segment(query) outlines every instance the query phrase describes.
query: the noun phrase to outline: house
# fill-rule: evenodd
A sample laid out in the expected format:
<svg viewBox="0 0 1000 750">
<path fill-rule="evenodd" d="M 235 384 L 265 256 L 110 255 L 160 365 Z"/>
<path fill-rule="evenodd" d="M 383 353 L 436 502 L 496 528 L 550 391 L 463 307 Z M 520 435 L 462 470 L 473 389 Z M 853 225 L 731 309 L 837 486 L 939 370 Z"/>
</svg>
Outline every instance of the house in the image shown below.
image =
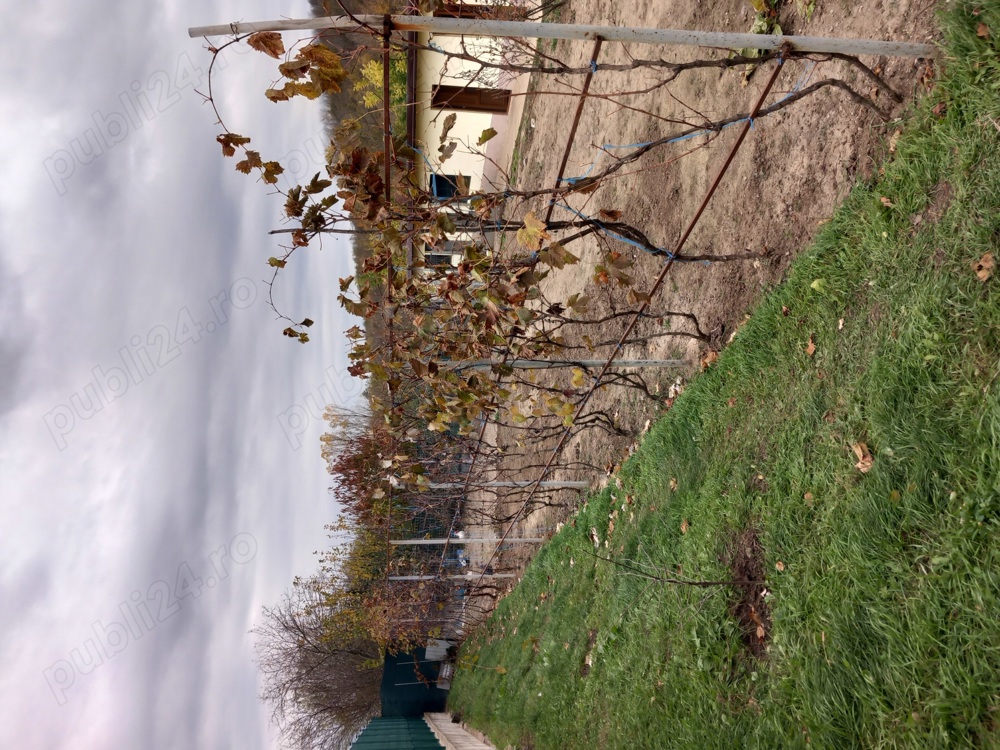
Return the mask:
<svg viewBox="0 0 1000 750">
<path fill-rule="evenodd" d="M 425 32 L 409 32 L 406 37 L 421 49 L 408 48 L 407 111 L 407 140 L 419 152 L 414 165 L 418 185 L 439 200 L 448 201 L 461 192 L 501 189 L 505 186 L 501 171 L 509 165 L 498 163 L 504 158 L 503 135 L 518 124 L 511 122 L 513 75 L 498 69 L 484 69 L 474 62 L 449 57 L 447 53 L 465 53 L 492 63 L 501 63 L 505 40 L 485 37 L 474 37 Z M 449 265 L 460 259 L 462 243 L 470 237 L 459 230 L 438 248 L 416 248 L 415 255 L 432 265 Z M 505 5 L 485 5 L 469 2 L 441 2 L 434 12 L 435 16 L 465 17 L 494 16 Z M 476 144 L 488 128 L 498 133 L 484 147 Z M 446 119 L 453 114 L 456 120 L 443 141 L 442 136 Z M 453 149 L 446 159 L 438 149 L 442 144 Z"/>
<path fill-rule="evenodd" d="M 430 32 L 414 32 L 410 37 L 421 49 L 412 50 L 408 68 L 408 129 L 411 143 L 419 148 L 423 156 L 416 164 L 419 184 L 441 199 L 455 196 L 459 176 L 463 177 L 471 191 L 496 187 L 496 170 L 490 170 L 491 158 L 489 143 L 484 150 L 476 145 L 482 133 L 492 127 L 499 135 L 508 129 L 513 77 L 504 71 L 481 68 L 477 63 L 448 57 L 448 53 L 466 53 L 483 61 L 499 64 L 502 59 L 504 40 L 486 37 L 466 37 Z M 434 10 L 434 16 L 464 17 L 493 15 L 500 6 L 446 1 Z M 445 120 L 450 113 L 456 116 L 455 123 L 447 135 L 446 143 L 455 143 L 456 149 L 443 163 L 438 151 Z"/>
</svg>

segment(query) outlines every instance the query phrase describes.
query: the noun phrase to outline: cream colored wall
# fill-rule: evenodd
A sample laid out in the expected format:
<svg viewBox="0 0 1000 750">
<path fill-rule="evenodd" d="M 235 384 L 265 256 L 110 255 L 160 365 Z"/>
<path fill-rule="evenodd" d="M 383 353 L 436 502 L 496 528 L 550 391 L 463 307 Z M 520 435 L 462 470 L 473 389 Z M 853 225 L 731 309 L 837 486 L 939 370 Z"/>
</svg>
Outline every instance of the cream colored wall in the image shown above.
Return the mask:
<svg viewBox="0 0 1000 750">
<path fill-rule="evenodd" d="M 449 133 L 448 141 L 458 141 L 455 152 L 443 165 L 438 162 L 438 148 L 445 118 L 454 111 L 432 109 L 430 105 L 433 86 L 440 84 L 464 86 L 470 81 L 463 73 L 473 73 L 479 69 L 475 64 L 448 58 L 442 54 L 421 50 L 418 54 L 417 87 L 416 141 L 427 161 L 418 158 L 418 173 L 420 184 L 426 188 L 429 184 L 428 161 L 433 172 L 444 174 L 460 174 L 469 179 L 470 189 L 474 191 L 482 187 L 485 164 L 484 148 L 476 145 L 483 131 L 491 127 L 494 114 L 463 111 L 455 111 L 456 123 Z M 420 33 L 417 38 L 422 46 L 437 46 L 448 51 L 461 51 L 461 37 Z M 465 37 L 465 45 L 468 52 L 486 59 L 497 59 L 496 55 L 489 54 L 487 44 L 493 40 L 476 37 Z M 496 77 L 474 81 L 473 86 L 498 87 Z"/>
</svg>

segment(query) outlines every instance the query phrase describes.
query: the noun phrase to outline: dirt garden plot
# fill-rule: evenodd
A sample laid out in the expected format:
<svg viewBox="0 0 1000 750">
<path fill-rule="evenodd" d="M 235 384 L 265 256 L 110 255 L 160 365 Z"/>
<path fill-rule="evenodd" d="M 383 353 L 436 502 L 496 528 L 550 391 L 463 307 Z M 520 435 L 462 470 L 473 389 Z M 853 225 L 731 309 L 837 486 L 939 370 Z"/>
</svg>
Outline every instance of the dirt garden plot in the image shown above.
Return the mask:
<svg viewBox="0 0 1000 750">
<path fill-rule="evenodd" d="M 896 120 L 933 80 L 933 63 L 905 58 L 863 58 L 903 98 L 895 103 L 850 65 L 818 55 L 814 59 L 785 62 L 767 103 L 772 103 L 827 77 L 841 79 L 891 117 L 888 123 L 835 88 L 827 87 L 770 116 L 758 118 L 684 250 L 695 255 L 752 254 L 750 259 L 725 262 L 676 263 L 650 306 L 651 319 L 640 323 L 641 336 L 693 329 L 687 319 L 656 317 L 666 311 L 693 313 L 708 340 L 667 336 L 624 347 L 621 358 L 682 358 L 691 364 L 683 370 L 652 370 L 643 374 L 658 402 L 633 389 L 604 385 L 590 402 L 590 411 L 606 414 L 614 428 L 600 434 L 591 429 L 568 439 L 551 478 L 604 480 L 603 472 L 557 469 L 571 461 L 610 469 L 624 458 L 647 423 L 669 406 L 670 386 L 694 373 L 730 340 L 754 303 L 781 278 L 791 259 L 805 246 L 858 179 L 870 178 L 901 124 Z M 585 177 L 600 170 L 626 149 L 690 127 L 749 111 L 776 63 L 766 63 L 748 75 L 743 69 L 692 71 L 649 93 L 618 96 L 615 92 L 647 90 L 661 78 L 655 72 L 601 73 L 600 64 L 625 63 L 636 57 L 682 61 L 724 55 L 721 51 L 605 43 L 600 53 L 596 73 L 568 161 L 565 177 Z M 658 148 L 602 182 L 596 192 L 571 194 L 553 209 L 552 220 L 608 214 L 641 229 L 659 248 L 672 248 L 699 205 L 735 141 L 739 127 Z M 536 76 L 530 82 L 512 167 L 515 189 L 554 186 L 582 77 Z M 843 0 L 820 0 L 808 21 L 792 2 L 780 9 L 779 23 L 786 34 L 933 41 L 935 2 L 884 1 L 857 4 Z M 601 318 L 636 308 L 628 289 L 589 276 L 611 250 L 635 262 L 627 271 L 634 292 L 646 293 L 664 261 L 613 238 L 591 236 L 571 245 L 581 262 L 552 273 L 542 284 L 548 301 L 562 301 L 579 292 L 589 298 L 588 317 Z M 612 4 L 598 0 L 571 0 L 561 11 L 559 22 L 747 32 L 753 16 L 749 3 L 739 0 L 710 3 L 649 2 Z M 524 443 L 517 428 L 500 426 L 495 439 L 513 454 L 504 469 L 536 476 L 555 440 Z M 541 41 L 542 54 L 574 66 L 589 64 L 592 43 Z M 618 338 L 627 320 L 623 315 L 594 331 L 567 333 L 571 344 L 594 344 Z M 563 509 L 545 508 L 521 520 L 518 533 L 546 533 L 563 515 Z M 508 217 L 546 216 L 548 197 L 522 201 Z M 510 548 L 503 554 L 505 566 L 525 563 L 529 548 Z M 614 347 L 597 346 L 580 350 L 588 358 L 607 359 Z M 569 375 L 539 375 L 538 382 L 560 388 Z M 519 508 L 524 496 L 518 494 L 502 507 L 507 518 Z M 577 497 L 566 492 L 558 497 L 572 507 Z"/>
</svg>

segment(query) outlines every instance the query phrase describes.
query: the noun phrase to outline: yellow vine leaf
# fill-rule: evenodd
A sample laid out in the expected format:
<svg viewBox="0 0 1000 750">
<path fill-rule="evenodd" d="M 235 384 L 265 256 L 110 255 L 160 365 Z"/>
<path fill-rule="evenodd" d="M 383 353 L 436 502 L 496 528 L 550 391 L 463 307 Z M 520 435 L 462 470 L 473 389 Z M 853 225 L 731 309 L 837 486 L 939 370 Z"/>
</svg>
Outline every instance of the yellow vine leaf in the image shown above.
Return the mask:
<svg viewBox="0 0 1000 750">
<path fill-rule="evenodd" d="M 549 233 L 545 230 L 545 225 L 533 212 L 529 212 L 524 219 L 524 226 L 518 230 L 516 237 L 519 242 L 528 249 L 536 251 L 540 249 L 542 241 L 550 237 Z"/>
</svg>

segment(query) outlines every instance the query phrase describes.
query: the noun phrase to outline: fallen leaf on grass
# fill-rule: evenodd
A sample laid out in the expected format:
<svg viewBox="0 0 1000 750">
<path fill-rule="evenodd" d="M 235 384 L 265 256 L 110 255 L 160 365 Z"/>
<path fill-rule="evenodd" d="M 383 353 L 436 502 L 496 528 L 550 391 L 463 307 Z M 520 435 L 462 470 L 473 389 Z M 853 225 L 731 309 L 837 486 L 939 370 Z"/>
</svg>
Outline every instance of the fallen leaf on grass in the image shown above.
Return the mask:
<svg viewBox="0 0 1000 750">
<path fill-rule="evenodd" d="M 874 460 L 869 450 L 868 446 L 864 443 L 855 443 L 851 447 L 858 460 L 855 466 L 861 473 L 866 473 L 872 468 Z"/>
<path fill-rule="evenodd" d="M 994 258 L 992 253 L 985 253 L 981 258 L 971 264 L 972 267 L 980 281 L 986 282 L 992 275 L 995 263 Z"/>
<path fill-rule="evenodd" d="M 843 318 L 842 318 L 838 320 L 838 330 L 843 330 L 845 322 Z"/>
<path fill-rule="evenodd" d="M 671 478 L 669 485 L 671 492 L 676 492 L 678 485 L 677 479 L 675 478 Z"/>
<path fill-rule="evenodd" d="M 929 90 L 933 87 L 935 76 L 935 70 L 933 64 L 927 63 L 923 68 L 918 78 L 920 84 Z"/>
<path fill-rule="evenodd" d="M 728 399 L 727 403 L 730 408 L 735 407 L 737 402 L 737 398 L 733 397 L 729 399 Z"/>
<path fill-rule="evenodd" d="M 503 667 L 498 665 L 495 669 L 496 672 L 501 675 L 505 675 L 508 671 Z"/>
<path fill-rule="evenodd" d="M 787 317 L 790 313 L 790 309 L 786 306 L 782 306 L 781 310 L 782 316 Z"/>
<path fill-rule="evenodd" d="M 750 320 L 750 315 L 746 314 L 742 320 L 738 323 L 726 342 L 731 343 L 742 329 L 746 322 Z"/>
<path fill-rule="evenodd" d="M 805 352 L 809 357 L 813 357 L 816 351 L 816 346 L 811 335 L 808 344 L 805 348 Z"/>
<path fill-rule="evenodd" d="M 689 529 L 689 525 L 687 520 L 685 519 L 680 526 L 680 530 L 682 534 L 686 534 L 687 530 Z"/>
<path fill-rule="evenodd" d="M 892 208 L 894 204 L 888 197 L 884 196 L 883 195 L 880 199 L 881 202 L 884 206 Z"/>
<path fill-rule="evenodd" d="M 778 560 L 775 565 L 777 571 L 782 572 L 785 570 L 785 566 L 783 562 L 779 560 Z"/>
<path fill-rule="evenodd" d="M 901 129 L 896 129 L 891 136 L 889 142 L 889 153 L 895 153 L 901 133 Z"/>
<path fill-rule="evenodd" d="M 719 356 L 718 352 L 713 351 L 709 351 L 702 357 L 701 362 L 701 369 L 705 370 L 717 361 Z"/>
<path fill-rule="evenodd" d="M 982 22 L 978 24 L 976 33 L 978 37 L 985 39 L 989 39 L 991 35 L 990 27 L 986 24 Z"/>
<path fill-rule="evenodd" d="M 758 639 L 763 639 L 765 636 L 765 630 L 762 625 L 758 625 L 756 629 L 756 635 Z"/>
<path fill-rule="evenodd" d="M 932 112 L 936 117 L 941 118 L 944 116 L 947 110 L 947 104 L 942 101 L 937 104 L 932 108 Z"/>
</svg>

